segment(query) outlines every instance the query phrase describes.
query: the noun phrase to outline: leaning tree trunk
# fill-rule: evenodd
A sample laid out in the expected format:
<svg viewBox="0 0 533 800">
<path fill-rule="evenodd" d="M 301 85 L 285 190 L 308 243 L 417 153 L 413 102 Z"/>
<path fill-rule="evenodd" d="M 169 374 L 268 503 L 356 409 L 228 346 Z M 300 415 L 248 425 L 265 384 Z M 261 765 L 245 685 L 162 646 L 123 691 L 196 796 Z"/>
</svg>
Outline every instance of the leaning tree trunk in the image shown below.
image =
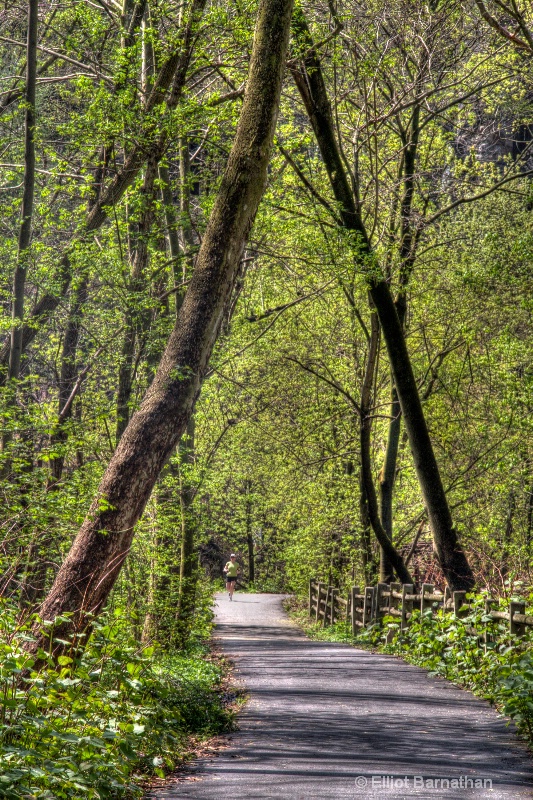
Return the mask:
<svg viewBox="0 0 533 800">
<path fill-rule="evenodd" d="M 268 166 L 279 105 L 282 78 L 288 43 L 293 0 L 261 0 L 245 97 L 237 130 L 218 194 L 205 231 L 193 274 L 175 326 L 153 382 L 146 394 L 140 408 L 132 417 L 102 479 L 97 495 L 40 611 L 41 618 L 46 621 L 71 611 L 72 617 L 56 626 L 55 636 L 62 639 L 89 626 L 89 614 L 98 614 L 104 605 L 130 549 L 135 525 L 144 509 L 161 469 L 185 430 L 206 373 L 224 309 L 230 295 L 240 259 L 266 185 Z M 36 649 L 47 641 L 46 633 L 39 629 L 31 650 Z"/>
<path fill-rule="evenodd" d="M 370 294 L 379 319 L 384 338 L 420 487 L 427 510 L 437 555 L 446 580 L 452 590 L 471 589 L 475 583 L 474 576 L 456 533 L 428 430 L 402 327 L 388 283 L 383 276 L 381 268 L 371 247 L 357 198 L 350 185 L 337 143 L 331 109 L 319 61 L 305 17 L 300 9 L 295 15 L 293 29 L 300 55 L 299 63 L 292 62 L 291 71 L 309 117 L 328 175 L 333 193 L 338 204 L 342 226 L 354 233 L 356 256 L 365 270 Z"/>
<path fill-rule="evenodd" d="M 445 577 L 452 590 L 470 590 L 476 583 L 464 551 L 459 542 L 453 523 L 446 495 L 433 449 L 402 328 L 388 284 L 383 280 L 378 280 L 369 287 L 377 311 L 386 345 L 418 479 L 428 516 L 439 561 Z"/>
</svg>

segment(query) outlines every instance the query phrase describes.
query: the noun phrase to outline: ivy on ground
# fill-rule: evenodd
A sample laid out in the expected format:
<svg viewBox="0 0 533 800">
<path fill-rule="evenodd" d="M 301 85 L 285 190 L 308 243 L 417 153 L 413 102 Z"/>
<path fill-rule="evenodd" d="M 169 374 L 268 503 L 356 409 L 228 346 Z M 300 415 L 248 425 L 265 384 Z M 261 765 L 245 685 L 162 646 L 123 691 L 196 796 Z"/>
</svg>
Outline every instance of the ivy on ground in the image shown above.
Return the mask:
<svg viewBox="0 0 533 800">
<path fill-rule="evenodd" d="M 17 625 L 17 610 L 3 601 L 0 613 L 0 798 L 38 798 L 42 800 L 141 797 L 141 784 L 151 775 L 163 776 L 187 755 L 189 735 L 207 736 L 231 729 L 232 719 L 217 691 L 222 677 L 222 668 L 210 658 L 201 636 L 193 637 L 189 650 L 171 655 L 159 653 L 156 645 L 141 648 L 129 632 L 130 627 L 120 609 L 95 623 L 89 643 L 83 653 L 60 656 L 58 665 L 43 651 L 37 654 L 47 665 L 37 673 L 32 671 L 34 660 L 24 648 L 32 620 Z"/>
</svg>

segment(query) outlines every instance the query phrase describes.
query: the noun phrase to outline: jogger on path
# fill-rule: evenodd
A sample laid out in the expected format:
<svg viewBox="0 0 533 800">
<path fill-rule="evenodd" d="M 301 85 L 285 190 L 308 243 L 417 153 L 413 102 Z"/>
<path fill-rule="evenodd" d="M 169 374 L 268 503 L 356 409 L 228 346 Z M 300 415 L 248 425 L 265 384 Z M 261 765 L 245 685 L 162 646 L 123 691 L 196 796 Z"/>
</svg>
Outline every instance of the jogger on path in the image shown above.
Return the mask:
<svg viewBox="0 0 533 800">
<path fill-rule="evenodd" d="M 226 576 L 226 589 L 228 592 L 230 601 L 232 601 L 236 580 L 240 572 L 240 568 L 236 562 L 236 556 L 233 552 L 230 557 L 230 561 L 227 562 L 223 570 Z"/>
</svg>

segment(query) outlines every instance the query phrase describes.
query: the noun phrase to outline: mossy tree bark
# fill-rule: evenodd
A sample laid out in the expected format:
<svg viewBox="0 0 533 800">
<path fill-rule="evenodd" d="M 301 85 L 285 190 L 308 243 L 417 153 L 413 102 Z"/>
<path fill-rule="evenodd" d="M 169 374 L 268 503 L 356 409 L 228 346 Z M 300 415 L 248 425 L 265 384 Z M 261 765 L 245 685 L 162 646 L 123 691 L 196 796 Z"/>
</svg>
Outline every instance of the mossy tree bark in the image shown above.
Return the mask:
<svg viewBox="0 0 533 800">
<path fill-rule="evenodd" d="M 138 410 L 132 417 L 107 468 L 89 512 L 40 610 L 41 618 L 46 621 L 68 612 L 73 616 L 57 625 L 54 632 L 56 640 L 87 629 L 90 614 L 98 614 L 104 605 L 130 549 L 135 525 L 144 509 L 160 472 L 186 428 L 205 376 L 224 310 L 230 297 L 242 254 L 265 186 L 279 104 L 292 12 L 292 0 L 263 0 L 260 4 L 245 96 L 237 130 L 217 197 L 206 228 L 188 289 L 155 377 Z M 32 650 L 45 643 L 49 636 L 38 628 Z M 55 653 L 63 646 L 58 643 Z"/>
</svg>

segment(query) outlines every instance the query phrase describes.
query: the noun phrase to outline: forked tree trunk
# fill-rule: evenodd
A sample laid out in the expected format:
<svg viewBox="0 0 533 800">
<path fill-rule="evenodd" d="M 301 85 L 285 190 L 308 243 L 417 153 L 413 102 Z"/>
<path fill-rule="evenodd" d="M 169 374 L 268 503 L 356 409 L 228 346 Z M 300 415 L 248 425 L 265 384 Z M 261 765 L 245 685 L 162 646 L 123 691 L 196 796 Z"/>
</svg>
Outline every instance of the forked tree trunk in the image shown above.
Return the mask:
<svg viewBox="0 0 533 800">
<path fill-rule="evenodd" d="M 156 375 L 139 409 L 132 417 L 102 479 L 97 495 L 40 611 L 41 618 L 46 621 L 71 611 L 72 617 L 56 626 L 54 636 L 63 639 L 77 631 L 83 631 L 89 623 L 88 614 L 99 614 L 130 550 L 135 525 L 144 509 L 161 469 L 185 430 L 206 373 L 224 309 L 230 295 L 241 256 L 266 184 L 267 172 L 280 98 L 282 78 L 287 49 L 293 0 L 262 0 L 260 4 L 246 92 L 238 127 L 221 184 L 202 242 L 188 290 Z M 29 648 L 34 650 L 47 641 L 46 633 L 37 628 L 35 641 Z M 63 646 L 58 642 L 55 653 Z"/>
<path fill-rule="evenodd" d="M 381 549 L 394 569 L 400 581 L 407 584 L 412 584 L 413 582 L 400 554 L 396 550 L 382 525 L 379 517 L 377 500 L 372 472 L 371 459 L 371 402 L 372 388 L 379 345 L 379 325 L 376 313 L 372 311 L 371 320 L 371 334 L 361 397 L 360 445 L 361 465 L 361 481 L 366 495 L 368 516 L 373 530 Z"/>
<path fill-rule="evenodd" d="M 361 267 L 365 270 L 368 288 L 379 319 L 388 354 L 420 487 L 427 510 L 437 555 L 446 580 L 452 590 L 467 590 L 473 588 L 475 581 L 469 563 L 457 537 L 428 430 L 402 327 L 389 286 L 372 250 L 360 211 L 356 193 L 352 191 L 336 140 L 332 114 L 319 61 L 306 20 L 299 9 L 295 14 L 293 29 L 301 59 L 297 66 L 294 62 L 291 71 L 307 111 L 328 175 L 335 198 L 338 203 L 342 226 L 354 233 L 354 250 Z M 370 491 L 370 482 L 364 481 Z"/>
<path fill-rule="evenodd" d="M 424 502 L 428 511 L 428 517 L 438 558 L 446 580 L 452 590 L 471 590 L 476 583 L 466 556 L 458 540 L 427 426 L 403 331 L 388 284 L 383 279 L 371 283 L 370 291 L 377 311 L 386 345 L 418 479 Z"/>
<path fill-rule="evenodd" d="M 415 191 L 415 172 L 420 133 L 420 116 L 421 102 L 416 102 L 412 112 L 411 121 L 408 131 L 404 138 L 403 171 L 402 179 L 403 192 L 400 204 L 400 244 L 399 249 L 400 265 L 400 291 L 395 304 L 402 328 L 404 329 L 407 306 L 406 290 L 415 261 L 419 237 L 413 225 L 412 210 Z M 392 511 L 395 475 L 401 428 L 401 409 L 393 379 L 391 374 L 391 404 L 384 463 L 380 477 L 380 519 L 389 539 L 393 542 L 393 515 Z M 392 579 L 392 566 L 382 548 L 380 554 L 380 582 L 389 583 Z M 428 52 L 424 43 L 421 59 L 421 65 L 416 82 L 418 98 L 423 92 L 422 83 L 428 63 Z"/>
</svg>

